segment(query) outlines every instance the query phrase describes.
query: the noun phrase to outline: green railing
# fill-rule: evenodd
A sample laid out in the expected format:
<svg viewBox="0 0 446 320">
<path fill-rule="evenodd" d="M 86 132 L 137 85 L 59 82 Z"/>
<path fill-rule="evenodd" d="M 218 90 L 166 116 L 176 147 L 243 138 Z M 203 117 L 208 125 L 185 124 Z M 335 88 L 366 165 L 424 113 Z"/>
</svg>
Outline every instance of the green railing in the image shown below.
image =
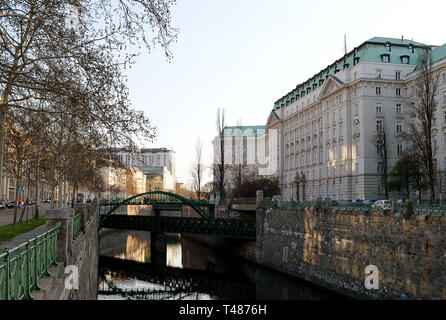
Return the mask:
<svg viewBox="0 0 446 320">
<path fill-rule="evenodd" d="M 80 223 L 81 215 L 79 214 L 75 216 L 74 215 L 73 222 L 73 240 L 75 240 L 77 238 L 81 231 Z"/>
<path fill-rule="evenodd" d="M 236 198 L 231 200 L 231 203 L 236 204 L 256 204 L 256 198 Z"/>
<path fill-rule="evenodd" d="M 50 275 L 48 270 L 51 266 L 56 265 L 57 251 L 57 235 L 59 231 L 59 225 L 44 233 L 28 240 L 19 246 L 12 249 L 6 250 L 0 254 L 0 300 L 13 300 L 34 299 L 31 295 L 31 291 L 40 289 L 37 282 L 39 278 Z"/>
</svg>

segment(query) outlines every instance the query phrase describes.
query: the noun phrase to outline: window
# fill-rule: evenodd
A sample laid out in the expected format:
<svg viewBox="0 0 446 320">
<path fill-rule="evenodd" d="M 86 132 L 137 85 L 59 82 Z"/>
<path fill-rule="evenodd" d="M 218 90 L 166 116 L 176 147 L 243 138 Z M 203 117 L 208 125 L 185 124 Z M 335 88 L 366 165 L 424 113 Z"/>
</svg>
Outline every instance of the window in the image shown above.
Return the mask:
<svg viewBox="0 0 446 320">
<path fill-rule="evenodd" d="M 411 45 L 409 45 L 408 48 L 410 53 L 414 53 L 414 47 Z"/>
<path fill-rule="evenodd" d="M 355 174 L 358 174 L 359 170 L 359 165 L 356 161 L 355 166 Z"/>
<path fill-rule="evenodd" d="M 433 151 L 435 152 L 436 151 L 438 147 L 438 143 L 436 138 L 434 136 L 433 143 Z"/>
<path fill-rule="evenodd" d="M 359 156 L 360 154 L 359 146 L 359 142 L 356 142 L 355 147 L 355 152 L 356 156 Z"/>
<path fill-rule="evenodd" d="M 435 126 L 436 124 L 436 119 L 434 116 L 432 119 L 432 125 Z"/>
<path fill-rule="evenodd" d="M 359 57 L 355 57 L 353 60 L 353 62 L 354 66 L 358 64 L 360 59 Z"/>
<path fill-rule="evenodd" d="M 401 89 L 400 88 L 396 88 L 396 96 L 401 96 Z"/>
<path fill-rule="evenodd" d="M 442 73 L 442 81 L 445 82 L 446 82 L 446 73 Z"/>
<path fill-rule="evenodd" d="M 382 62 L 387 63 L 391 62 L 390 61 L 390 56 L 387 54 L 383 54 L 382 56 L 381 54 L 382 60 Z"/>
<path fill-rule="evenodd" d="M 401 104 L 396 104 L 396 113 L 397 115 L 401 115 L 402 113 L 402 109 Z"/>
<path fill-rule="evenodd" d="M 339 126 L 339 136 L 342 137 L 343 135 L 343 127 L 341 126 Z"/>
<path fill-rule="evenodd" d="M 446 111 L 443 111 L 443 123 L 446 123 Z"/>
<path fill-rule="evenodd" d="M 403 145 L 400 143 L 398 143 L 397 148 L 397 154 L 400 155 L 402 154 L 403 150 Z"/>
<path fill-rule="evenodd" d="M 402 131 L 402 121 L 397 121 L 396 124 L 396 129 L 397 133 L 401 133 Z"/>
<path fill-rule="evenodd" d="M 381 95 L 381 87 L 376 87 L 376 95 Z"/>
<path fill-rule="evenodd" d="M 395 79 L 399 80 L 400 78 L 401 80 L 401 75 L 400 71 L 396 71 L 395 74 Z"/>
<path fill-rule="evenodd" d="M 382 131 L 383 127 L 383 121 L 381 120 L 377 120 L 376 123 L 376 130 L 378 131 Z"/>
<path fill-rule="evenodd" d="M 409 64 L 409 56 L 401 56 L 401 62 L 404 64 Z"/>
<path fill-rule="evenodd" d="M 359 110 L 358 108 L 358 104 L 355 104 L 354 109 L 355 114 L 358 114 Z"/>
<path fill-rule="evenodd" d="M 378 114 L 382 113 L 382 103 L 377 103 L 376 106 L 376 113 L 380 113 Z"/>
<path fill-rule="evenodd" d="M 377 78 L 381 78 L 382 74 L 380 69 L 376 69 L 376 76 Z"/>
<path fill-rule="evenodd" d="M 377 168 L 377 172 L 381 174 L 384 173 L 384 168 L 383 164 L 378 164 Z"/>
<path fill-rule="evenodd" d="M 446 103 L 446 91 L 444 91 L 442 92 L 443 96 L 443 103 Z"/>
<path fill-rule="evenodd" d="M 391 51 L 391 47 L 390 43 L 386 43 L 385 47 L 386 51 L 390 52 Z"/>
</svg>

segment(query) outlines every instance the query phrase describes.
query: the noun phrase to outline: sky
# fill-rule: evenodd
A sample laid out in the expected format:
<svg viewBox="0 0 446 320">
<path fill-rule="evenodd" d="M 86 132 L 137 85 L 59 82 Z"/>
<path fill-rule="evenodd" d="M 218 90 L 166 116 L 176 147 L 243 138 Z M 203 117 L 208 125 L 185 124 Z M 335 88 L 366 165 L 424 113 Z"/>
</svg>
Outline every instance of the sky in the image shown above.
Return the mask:
<svg viewBox="0 0 446 320">
<path fill-rule="evenodd" d="M 216 134 L 216 115 L 218 107 L 225 109 L 226 125 L 265 125 L 275 101 L 344 55 L 344 35 L 346 35 L 348 52 L 374 36 L 411 39 L 427 44 L 440 45 L 446 43 L 445 21 L 446 1 L 376 0 L 362 1 L 238 0 L 177 0 L 177 5 L 173 7 L 172 24 L 179 29 L 178 41 L 171 46 L 174 57 L 169 63 L 160 48 L 139 56 L 135 65 L 127 74 L 131 100 L 134 108 L 143 110 L 157 129 L 156 141 L 141 146 L 148 147 L 165 147 L 176 151 L 177 171 L 177 180 L 186 184 L 191 183 L 190 170 L 195 154 L 196 141 L 198 136 L 203 143 L 205 164 L 209 166 L 212 162 L 212 140 Z M 206 176 L 211 180 L 211 173 L 209 169 Z"/>
</svg>

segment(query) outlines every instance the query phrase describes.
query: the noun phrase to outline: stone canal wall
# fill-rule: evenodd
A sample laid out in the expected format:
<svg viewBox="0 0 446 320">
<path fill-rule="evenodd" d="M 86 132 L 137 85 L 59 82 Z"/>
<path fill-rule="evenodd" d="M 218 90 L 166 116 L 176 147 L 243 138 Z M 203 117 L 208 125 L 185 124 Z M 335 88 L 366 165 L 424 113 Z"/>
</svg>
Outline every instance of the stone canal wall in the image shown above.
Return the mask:
<svg viewBox="0 0 446 320">
<path fill-rule="evenodd" d="M 57 255 L 58 266 L 52 268 L 50 276 L 43 278 L 39 280 L 39 286 L 43 289 L 32 293 L 33 297 L 37 300 L 96 300 L 98 287 L 98 261 L 99 257 L 98 242 L 98 218 L 97 211 L 93 204 L 77 204 L 74 209 L 67 208 L 59 209 L 48 209 L 46 213 L 46 222 L 49 228 L 58 224 L 60 225 L 58 237 L 58 257 Z M 73 237 L 73 220 L 76 215 L 80 215 L 79 232 L 77 236 Z M 78 288 L 75 287 L 75 281 L 72 281 L 71 275 L 75 275 L 74 268 L 78 273 Z M 65 283 L 68 277 L 72 287 L 66 286 Z"/>
<path fill-rule="evenodd" d="M 411 216 L 407 218 L 388 212 L 349 212 L 318 209 L 296 209 L 260 208 L 257 212 L 256 262 L 266 266 L 303 279 L 321 286 L 357 298 L 386 299 L 446 299 L 446 217 L 432 216 Z M 379 289 L 366 289 L 365 282 L 367 275 L 364 270 L 371 264 L 378 268 Z"/>
</svg>

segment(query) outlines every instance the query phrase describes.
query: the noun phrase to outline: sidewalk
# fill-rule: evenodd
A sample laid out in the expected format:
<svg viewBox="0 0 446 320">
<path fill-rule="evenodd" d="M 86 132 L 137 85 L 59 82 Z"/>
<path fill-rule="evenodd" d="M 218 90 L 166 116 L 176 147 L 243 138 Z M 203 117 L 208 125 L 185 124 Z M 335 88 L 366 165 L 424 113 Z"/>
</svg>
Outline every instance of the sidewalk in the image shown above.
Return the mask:
<svg viewBox="0 0 446 320">
<path fill-rule="evenodd" d="M 14 213 L 14 208 L 11 209 L 1 210 L 0 211 L 0 226 L 12 224 L 13 223 Z M 44 216 L 45 210 L 50 208 L 50 204 L 44 203 L 43 203 L 39 205 L 39 216 Z M 32 208 L 28 208 L 28 218 L 32 220 Z M 17 213 L 17 220 L 19 219 L 23 208 L 18 208 Z M 26 211 L 24 215 L 23 222 L 26 218 Z"/>
</svg>

